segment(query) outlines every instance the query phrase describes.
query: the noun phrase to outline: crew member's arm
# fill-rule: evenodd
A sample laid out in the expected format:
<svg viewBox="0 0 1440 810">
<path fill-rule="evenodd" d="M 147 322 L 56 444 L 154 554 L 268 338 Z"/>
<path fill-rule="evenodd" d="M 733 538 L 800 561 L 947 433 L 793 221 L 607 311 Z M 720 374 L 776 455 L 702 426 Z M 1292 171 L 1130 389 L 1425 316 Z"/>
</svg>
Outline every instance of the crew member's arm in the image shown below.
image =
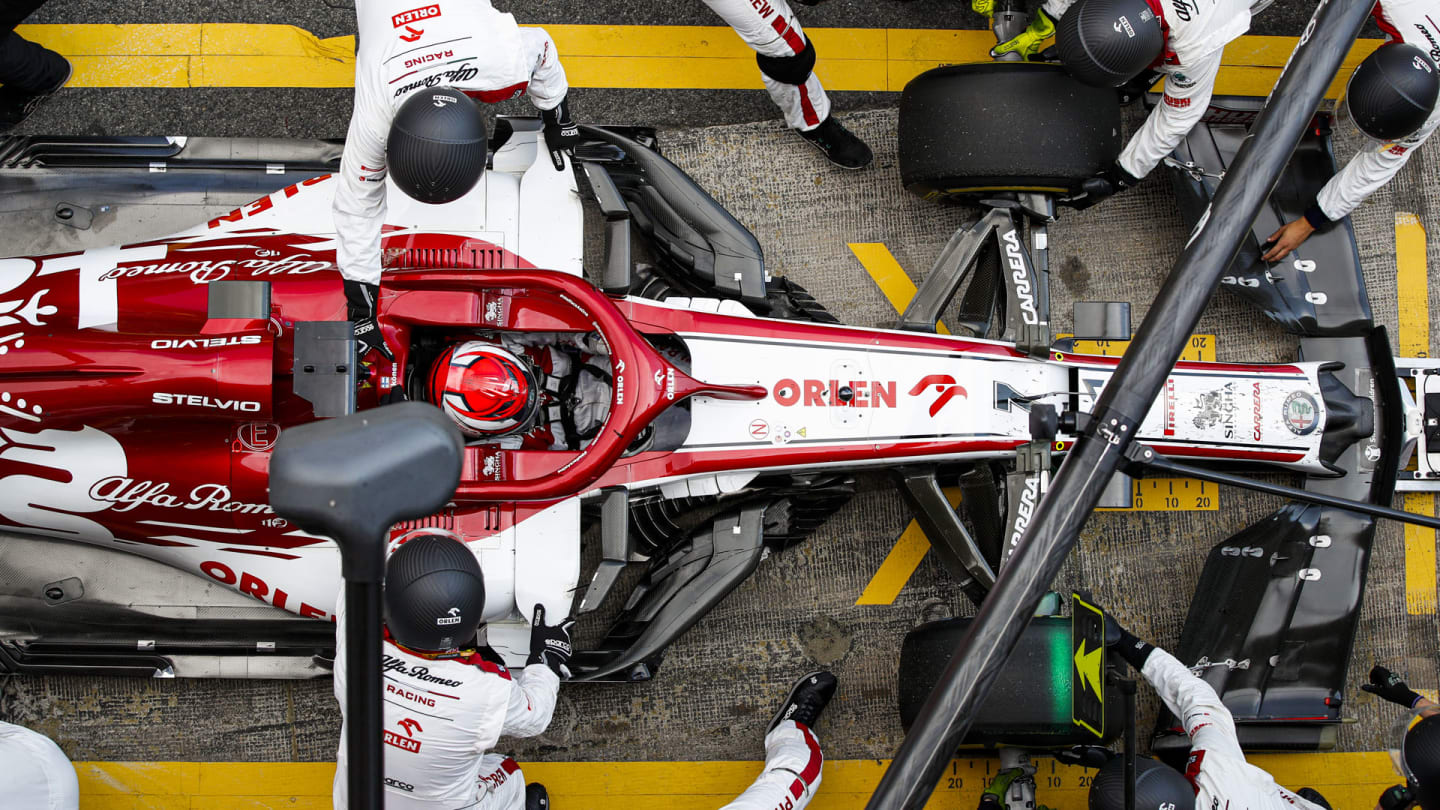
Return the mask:
<svg viewBox="0 0 1440 810">
<path fill-rule="evenodd" d="M 378 286 L 381 272 L 380 243 L 382 226 L 386 215 L 386 144 L 393 111 L 385 99 L 375 99 L 361 70 L 357 67 L 355 101 L 345 143 L 333 207 L 337 236 L 337 261 L 342 275 L 345 279 Z"/>
<path fill-rule="evenodd" d="M 570 675 L 566 665 L 572 653 L 570 632 L 575 620 L 567 618 L 557 625 L 545 625 L 545 608 L 538 603 L 534 609 L 532 621 L 531 650 L 525 668 L 515 680 L 512 688 L 502 734 L 523 737 L 539 735 L 549 724 L 553 715 L 561 675 Z"/>
<path fill-rule="evenodd" d="M 521 28 L 522 43 L 526 50 L 526 61 L 533 66 L 528 91 L 533 104 L 540 110 L 543 124 L 543 134 L 556 171 L 565 171 L 564 152 L 580 142 L 578 128 L 571 115 L 567 99 L 568 83 L 553 42 L 548 32 L 538 28 Z"/>
<path fill-rule="evenodd" d="M 504 723 L 501 731 L 502 735 L 520 737 L 531 737 L 542 733 L 550 723 L 556 703 L 560 678 L 544 664 L 528 664 L 513 680 Z"/>
<path fill-rule="evenodd" d="M 521 41 L 525 51 L 525 61 L 532 66 L 531 76 L 527 90 L 529 97 L 536 108 L 542 111 L 552 110 L 564 100 L 568 92 L 568 82 L 554 43 L 549 34 L 542 28 L 526 27 L 520 29 Z"/>
<path fill-rule="evenodd" d="M 1196 676 L 1170 654 L 1157 648 L 1152 651 L 1140 672 L 1155 689 L 1171 712 L 1180 718 L 1187 734 L 1192 739 L 1192 750 L 1205 750 L 1244 760 L 1244 754 L 1239 744 L 1232 716 L 1210 684 Z"/>
<path fill-rule="evenodd" d="M 1137 180 L 1144 177 L 1166 156 L 1170 154 L 1201 119 L 1210 102 L 1222 57 L 1222 50 L 1217 50 L 1180 69 L 1167 68 L 1164 93 L 1159 103 L 1123 150 L 1117 162 L 1120 168 Z"/>
<path fill-rule="evenodd" d="M 1440 124 L 1440 111 L 1436 111 L 1417 133 L 1398 142 L 1382 143 L 1371 141 L 1322 187 L 1315 201 L 1300 218 L 1287 224 L 1270 236 L 1267 241 L 1274 243 L 1261 257 L 1268 262 L 1279 261 L 1305 241 L 1315 230 L 1347 216 L 1371 194 L 1389 182 L 1408 161 L 1413 151 L 1421 145 Z"/>
</svg>

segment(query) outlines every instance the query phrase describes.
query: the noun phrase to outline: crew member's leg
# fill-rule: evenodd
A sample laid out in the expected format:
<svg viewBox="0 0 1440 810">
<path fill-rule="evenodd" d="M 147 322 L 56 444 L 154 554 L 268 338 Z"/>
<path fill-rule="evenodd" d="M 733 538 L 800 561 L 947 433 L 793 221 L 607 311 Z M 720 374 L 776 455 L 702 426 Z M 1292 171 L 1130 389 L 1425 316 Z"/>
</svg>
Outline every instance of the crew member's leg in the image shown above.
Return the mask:
<svg viewBox="0 0 1440 810">
<path fill-rule="evenodd" d="M 786 720 L 774 728 L 766 737 L 766 755 L 765 770 L 747 790 L 720 810 L 798 810 L 808 803 L 820 786 L 823 759 L 818 741 L 808 727 Z"/>
<path fill-rule="evenodd" d="M 756 53 L 764 84 L 790 126 L 823 152 L 831 161 L 845 168 L 858 169 L 868 165 L 874 157 L 868 147 L 830 115 L 830 101 L 813 70 L 817 53 L 785 0 L 703 0 L 706 4 L 726 21 Z"/>
<path fill-rule="evenodd" d="M 539 784 L 526 785 L 522 772 L 515 760 L 510 757 L 488 752 L 482 759 L 480 773 L 481 798 L 477 807 L 481 810 L 549 810 L 549 799 L 545 788 Z"/>
<path fill-rule="evenodd" d="M 71 73 L 71 64 L 59 54 L 22 38 L 12 30 L 43 4 L 44 0 L 0 0 L 0 48 L 0 132 L 18 124 L 43 101 L 67 82 Z"/>
</svg>

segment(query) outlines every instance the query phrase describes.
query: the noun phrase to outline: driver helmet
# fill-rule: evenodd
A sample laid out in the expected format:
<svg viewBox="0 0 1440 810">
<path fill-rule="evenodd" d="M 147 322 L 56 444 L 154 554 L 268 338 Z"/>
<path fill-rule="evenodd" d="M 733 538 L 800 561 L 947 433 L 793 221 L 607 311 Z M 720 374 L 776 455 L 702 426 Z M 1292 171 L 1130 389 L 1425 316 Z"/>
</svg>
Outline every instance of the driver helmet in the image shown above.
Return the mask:
<svg viewBox="0 0 1440 810">
<path fill-rule="evenodd" d="M 1118 87 L 1138 75 L 1160 57 L 1165 41 L 1162 21 L 1144 0 L 1078 0 L 1059 20 L 1056 37 L 1060 58 L 1069 73 L 1084 84 L 1100 87 Z"/>
<path fill-rule="evenodd" d="M 440 407 L 470 438 L 497 438 L 526 430 L 531 426 L 540 406 L 540 387 L 528 362 L 502 346 L 481 341 L 469 341 L 451 346 L 442 353 L 432 365 L 427 388 L 429 401 Z"/>
<path fill-rule="evenodd" d="M 1432 714 L 1412 723 L 1414 716 L 1408 714 L 1397 723 L 1392 735 L 1391 759 L 1396 769 L 1404 778 L 1411 794 L 1418 805 L 1426 810 L 1440 810 L 1440 714 Z"/>
<path fill-rule="evenodd" d="M 481 622 L 485 601 L 483 574 L 475 556 L 464 543 L 454 538 L 435 534 L 426 534 L 406 540 L 389 558 L 386 564 L 383 599 L 386 628 L 394 641 L 405 647 L 425 652 L 446 652 L 469 644 L 474 638 Z"/>
<path fill-rule="evenodd" d="M 1177 808 L 1194 806 L 1196 790 L 1181 773 L 1154 759 L 1137 758 L 1135 762 L 1135 810 L 1160 810 L 1167 807 Z M 1124 757 L 1116 756 L 1100 768 L 1093 779 L 1088 796 L 1088 810 L 1125 810 L 1125 778 Z"/>
<path fill-rule="evenodd" d="M 1337 107 L 1337 116 L 1370 138 L 1384 142 L 1401 140 L 1415 133 L 1433 113 L 1440 88 L 1440 73 L 1434 60 L 1420 48 L 1406 43 L 1394 42 L 1380 47 L 1364 59 L 1351 74 Z"/>
<path fill-rule="evenodd" d="M 432 204 L 448 203 L 460 198 L 474 187 L 485 171 L 488 139 L 484 116 L 475 101 L 453 88 L 440 87 L 413 92 L 398 108 L 393 118 L 387 141 L 387 157 L 390 175 L 398 188 L 408 196 L 420 202 Z"/>
</svg>

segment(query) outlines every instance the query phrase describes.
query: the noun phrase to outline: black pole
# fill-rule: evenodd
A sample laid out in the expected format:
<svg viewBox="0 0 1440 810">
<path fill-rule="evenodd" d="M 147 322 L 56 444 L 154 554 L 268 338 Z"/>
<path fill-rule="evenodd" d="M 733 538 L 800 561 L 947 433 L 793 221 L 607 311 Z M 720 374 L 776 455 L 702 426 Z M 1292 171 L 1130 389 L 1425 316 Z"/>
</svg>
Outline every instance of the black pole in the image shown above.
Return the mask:
<svg viewBox="0 0 1440 810">
<path fill-rule="evenodd" d="M 1097 405 L 1091 425 L 1062 464 L 1015 553 L 959 645 L 867 805 L 867 810 L 919 810 L 930 796 L 983 701 L 1104 490 L 1192 332 L 1204 308 L 1283 169 L 1372 6 L 1374 0 L 1321 0 L 1268 101 L 1173 268 Z"/>
<path fill-rule="evenodd" d="M 346 746 L 348 765 L 346 779 L 350 810 L 382 810 L 384 793 L 376 787 L 383 772 L 382 729 L 383 712 L 381 683 L 383 540 L 375 546 L 381 557 L 375 566 L 382 574 L 371 579 L 346 575 L 344 593 L 346 601 Z"/>
<path fill-rule="evenodd" d="M 352 810 L 383 809 L 382 700 L 382 581 L 390 525 L 435 513 L 447 503 L 456 490 L 462 468 L 463 440 L 454 424 L 431 404 L 408 402 L 285 429 L 272 454 L 269 473 L 270 502 L 276 513 L 308 532 L 334 538 L 340 552 L 345 604 L 345 659 L 335 664 L 344 667 L 346 678 L 345 710 L 348 807 Z"/>
<path fill-rule="evenodd" d="M 1135 810 L 1136 750 L 1136 697 L 1137 685 L 1134 679 L 1119 678 L 1117 684 L 1122 695 L 1126 725 L 1124 733 L 1124 750 L 1125 810 Z"/>
<path fill-rule="evenodd" d="M 1175 462 L 1147 449 L 1148 458 L 1144 458 L 1139 462 L 1149 471 L 1190 477 L 1321 505 L 1341 508 L 1350 511 L 1440 530 L 1440 518 L 1412 513 L 1381 505 L 1348 499 L 1288 486 L 1261 481 L 1246 477 Z"/>
</svg>

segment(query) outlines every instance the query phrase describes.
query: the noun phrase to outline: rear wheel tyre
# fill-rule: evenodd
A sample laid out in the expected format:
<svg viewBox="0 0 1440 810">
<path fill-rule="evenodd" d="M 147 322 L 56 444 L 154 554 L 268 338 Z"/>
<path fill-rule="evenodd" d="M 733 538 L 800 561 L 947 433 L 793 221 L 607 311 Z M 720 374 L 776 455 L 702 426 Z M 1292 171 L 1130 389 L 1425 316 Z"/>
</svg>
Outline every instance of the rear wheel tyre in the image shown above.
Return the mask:
<svg viewBox="0 0 1440 810">
<path fill-rule="evenodd" d="M 1120 151 L 1120 106 L 1114 89 L 1088 87 L 1067 75 L 1060 65 L 1018 62 L 991 62 L 940 67 L 923 73 L 906 85 L 900 104 L 898 156 L 902 181 L 907 189 L 925 198 L 961 197 L 1006 190 L 1064 193 L 1115 161 Z"/>
</svg>

